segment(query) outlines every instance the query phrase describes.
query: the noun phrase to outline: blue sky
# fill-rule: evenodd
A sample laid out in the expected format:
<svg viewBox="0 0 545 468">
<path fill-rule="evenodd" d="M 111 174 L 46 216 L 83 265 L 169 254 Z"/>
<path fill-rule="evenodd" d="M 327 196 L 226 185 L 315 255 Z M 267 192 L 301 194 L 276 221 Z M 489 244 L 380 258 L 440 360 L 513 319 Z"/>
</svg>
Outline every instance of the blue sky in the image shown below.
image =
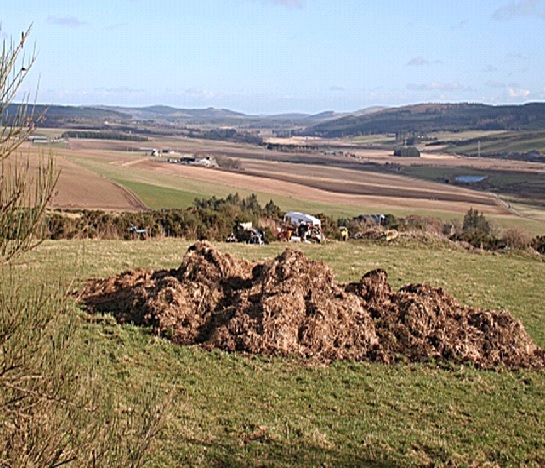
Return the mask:
<svg viewBox="0 0 545 468">
<path fill-rule="evenodd" d="M 142 106 L 158 104 L 190 108 L 226 108 L 250 114 L 272 114 L 290 112 L 353 111 L 375 105 L 394 106 L 425 102 L 480 102 L 490 104 L 519 103 L 545 100 L 545 0 L 110 0 L 102 2 L 75 0 L 2 0 L 0 7 L 1 34 L 4 40 L 19 39 L 22 30 L 33 24 L 28 46 L 36 45 L 39 56 L 24 85 L 24 91 L 34 94 L 39 82 L 37 102 L 49 104 Z"/>
</svg>

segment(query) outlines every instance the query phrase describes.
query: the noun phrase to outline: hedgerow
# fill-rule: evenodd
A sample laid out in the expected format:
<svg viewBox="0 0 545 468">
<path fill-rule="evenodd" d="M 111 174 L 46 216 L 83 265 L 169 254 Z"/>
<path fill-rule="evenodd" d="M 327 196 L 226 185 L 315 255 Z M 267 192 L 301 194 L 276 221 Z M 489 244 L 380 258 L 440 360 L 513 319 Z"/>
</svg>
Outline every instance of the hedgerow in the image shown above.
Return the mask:
<svg viewBox="0 0 545 468">
<path fill-rule="evenodd" d="M 255 226 L 267 225 L 267 220 L 280 220 L 283 214 L 279 207 L 271 200 L 262 207 L 255 194 L 244 198 L 236 194 L 230 194 L 225 198 L 196 198 L 193 206 L 186 209 L 170 209 L 156 210 L 134 213 L 115 213 L 98 210 L 75 210 L 60 212 L 50 212 L 46 218 L 44 237 L 50 239 L 130 239 L 140 237 L 177 237 L 187 239 L 205 239 L 219 241 L 226 239 L 236 222 L 251 222 Z"/>
</svg>

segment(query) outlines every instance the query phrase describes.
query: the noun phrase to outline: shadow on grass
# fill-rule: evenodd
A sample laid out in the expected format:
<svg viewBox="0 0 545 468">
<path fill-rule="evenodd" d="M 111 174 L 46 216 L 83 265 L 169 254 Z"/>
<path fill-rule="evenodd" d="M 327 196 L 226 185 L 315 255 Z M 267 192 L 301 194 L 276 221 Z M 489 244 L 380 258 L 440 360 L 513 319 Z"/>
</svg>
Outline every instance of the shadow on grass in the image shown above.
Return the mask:
<svg viewBox="0 0 545 468">
<path fill-rule="evenodd" d="M 192 455 L 184 454 L 177 462 L 194 466 L 196 462 L 210 467 L 230 467 L 250 466 L 254 467 L 275 466 L 295 467 L 324 466 L 347 467 L 363 466 L 368 467 L 395 467 L 399 465 L 374 453 L 373 448 L 362 445 L 361 451 L 352 454 L 347 451 L 327 448 L 299 441 L 289 445 L 273 441 L 269 439 L 245 441 L 239 439 L 239 444 L 235 445 L 219 441 L 206 443 L 200 440 L 188 438 L 184 440 L 183 445 L 192 447 Z"/>
</svg>

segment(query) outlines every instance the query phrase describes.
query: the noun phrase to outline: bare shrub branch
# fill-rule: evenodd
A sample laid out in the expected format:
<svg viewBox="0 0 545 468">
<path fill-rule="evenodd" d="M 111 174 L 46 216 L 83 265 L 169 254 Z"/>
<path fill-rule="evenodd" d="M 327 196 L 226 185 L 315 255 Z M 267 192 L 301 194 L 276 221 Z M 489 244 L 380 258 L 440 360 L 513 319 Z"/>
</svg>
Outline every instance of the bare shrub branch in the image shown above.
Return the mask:
<svg viewBox="0 0 545 468">
<path fill-rule="evenodd" d="M 35 47 L 28 59 L 25 55 L 24 48 L 31 28 L 23 32 L 18 42 L 3 40 L 0 62 L 0 263 L 8 262 L 18 255 L 35 247 L 39 241 L 39 231 L 45 210 L 52 197 L 58 178 L 52 155 L 40 155 L 37 161 L 32 160 L 29 153 L 25 158 L 21 153 L 21 146 L 27 141 L 34 128 L 34 113 L 30 110 L 28 95 L 22 104 L 10 107 L 26 77 L 36 60 Z"/>
</svg>

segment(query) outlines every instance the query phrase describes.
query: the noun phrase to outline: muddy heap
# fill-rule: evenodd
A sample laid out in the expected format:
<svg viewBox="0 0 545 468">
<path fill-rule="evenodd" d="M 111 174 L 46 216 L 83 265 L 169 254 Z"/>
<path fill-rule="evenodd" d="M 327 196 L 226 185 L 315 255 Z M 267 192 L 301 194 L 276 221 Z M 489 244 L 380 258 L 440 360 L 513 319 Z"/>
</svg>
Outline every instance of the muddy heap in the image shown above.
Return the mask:
<svg viewBox="0 0 545 468">
<path fill-rule="evenodd" d="M 155 271 L 139 270 L 103 279 L 89 281 L 81 293 L 81 299 L 91 313 L 112 313 L 119 322 L 150 326 L 158 334 L 180 344 L 198 344 L 206 347 L 257 354 L 294 356 L 326 362 L 343 359 L 380 361 L 387 363 L 403 360 L 422 362 L 433 360 L 444 362 L 471 363 L 480 368 L 493 368 L 499 366 L 545 368 L 545 351 L 535 345 L 520 323 L 505 311 L 482 310 L 461 305 L 441 289 L 422 284 L 410 284 L 394 292 L 387 281 L 387 272 L 379 269 L 365 274 L 358 283 L 340 283 L 335 281 L 332 270 L 324 263 L 308 259 L 303 252 L 287 249 L 275 259 L 260 263 L 249 262 L 218 251 L 207 242 L 199 242 L 188 249 L 179 269 Z"/>
</svg>

